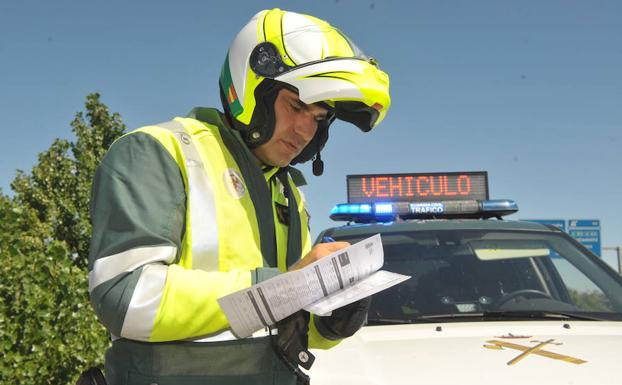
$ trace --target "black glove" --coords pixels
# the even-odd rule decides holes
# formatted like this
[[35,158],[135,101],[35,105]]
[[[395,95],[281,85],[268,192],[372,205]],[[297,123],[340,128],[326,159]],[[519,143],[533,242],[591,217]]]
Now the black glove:
[[333,311],[331,315],[326,317],[314,317],[315,325],[319,333],[324,337],[331,340],[336,340],[346,338],[351,336],[362,327],[366,320],[368,311],[371,303],[371,297],[367,297],[342,307]]
[[299,311],[282,320],[277,323],[278,333],[272,341],[276,341],[275,348],[281,357],[294,367],[299,365],[308,370],[313,363],[315,358],[308,350],[308,325],[310,316],[308,312],[303,311]]

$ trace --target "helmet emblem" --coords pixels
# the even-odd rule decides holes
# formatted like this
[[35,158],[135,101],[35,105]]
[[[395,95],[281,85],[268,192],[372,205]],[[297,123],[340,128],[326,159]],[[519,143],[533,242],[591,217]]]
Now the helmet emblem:
[[230,168],[225,171],[223,175],[224,183],[230,195],[236,199],[242,198],[246,194],[246,189],[243,181],[241,177],[237,171]]
[[238,98],[234,88],[233,83],[231,83],[228,89],[227,93],[227,97],[229,104],[233,104]]

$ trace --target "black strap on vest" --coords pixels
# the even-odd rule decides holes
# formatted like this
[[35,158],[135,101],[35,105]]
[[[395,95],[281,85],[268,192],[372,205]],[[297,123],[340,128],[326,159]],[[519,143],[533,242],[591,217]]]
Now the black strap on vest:
[[284,194],[287,199],[288,203],[289,221],[286,264],[288,268],[297,261],[301,256],[302,249],[301,238],[300,217],[297,203],[289,182],[288,175],[289,167],[287,167],[279,170],[276,174],[277,178],[281,181],[284,189]]

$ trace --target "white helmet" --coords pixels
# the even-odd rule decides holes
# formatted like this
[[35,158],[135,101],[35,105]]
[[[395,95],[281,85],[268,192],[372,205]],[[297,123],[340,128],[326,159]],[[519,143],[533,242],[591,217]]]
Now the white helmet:
[[388,74],[379,69],[375,60],[366,56],[346,35],[323,20],[307,15],[275,9],[258,12],[239,33],[231,45],[220,75],[220,90],[224,109],[235,129],[240,131],[249,148],[254,148],[268,141],[272,136],[275,127],[274,102],[279,90],[285,87],[292,89],[298,93],[300,100],[307,104],[320,103],[331,111],[327,120],[320,123],[315,137],[291,164],[307,161],[319,154],[328,137],[328,125],[336,118],[353,123],[365,132],[369,131],[383,119],[390,105]]

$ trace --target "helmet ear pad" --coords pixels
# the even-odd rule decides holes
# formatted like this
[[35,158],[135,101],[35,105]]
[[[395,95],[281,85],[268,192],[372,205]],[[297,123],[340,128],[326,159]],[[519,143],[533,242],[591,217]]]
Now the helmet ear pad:
[[250,123],[248,125],[241,122],[234,117],[228,107],[228,105],[222,85],[220,85],[220,95],[222,104],[231,124],[235,130],[239,131],[244,141],[249,149],[253,149],[269,141],[274,132],[276,121],[274,105],[279,91],[284,87],[277,82],[271,79],[264,79],[256,88],[254,93],[256,104]]

